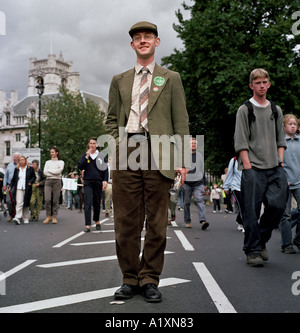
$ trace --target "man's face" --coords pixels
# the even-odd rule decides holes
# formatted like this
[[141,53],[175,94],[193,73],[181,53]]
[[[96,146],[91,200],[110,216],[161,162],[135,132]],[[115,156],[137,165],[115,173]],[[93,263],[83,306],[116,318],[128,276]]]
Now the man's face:
[[255,96],[262,97],[266,96],[267,92],[271,85],[268,78],[260,77],[262,78],[258,78],[252,81],[249,86],[253,91]]
[[38,170],[38,165],[35,161],[34,163],[33,161],[32,166],[34,170]]
[[16,165],[18,161],[18,160],[20,156],[21,155],[15,154],[13,157],[13,161]]
[[197,148],[197,140],[195,139],[191,139],[190,142],[190,146],[192,151],[196,150]]
[[96,151],[97,145],[97,141],[92,139],[89,141],[88,147],[89,145],[89,149],[91,149],[94,153]]
[[132,49],[136,52],[138,58],[144,59],[148,59],[152,57],[154,57],[155,49],[160,43],[160,39],[153,34],[153,32],[149,31],[141,31],[134,34],[133,37],[131,44]]

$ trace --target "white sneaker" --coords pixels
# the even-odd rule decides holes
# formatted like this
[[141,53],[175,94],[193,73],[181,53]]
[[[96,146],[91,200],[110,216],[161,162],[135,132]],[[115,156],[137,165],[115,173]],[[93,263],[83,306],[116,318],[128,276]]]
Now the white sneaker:
[[27,218],[25,221],[24,219],[24,224],[29,224],[29,220]]
[[13,221],[14,222],[18,225],[20,225],[20,220],[18,218],[14,218]]
[[214,213],[216,213],[215,209],[213,212]]
[[240,231],[244,232],[244,230],[243,225],[237,223],[237,229]]

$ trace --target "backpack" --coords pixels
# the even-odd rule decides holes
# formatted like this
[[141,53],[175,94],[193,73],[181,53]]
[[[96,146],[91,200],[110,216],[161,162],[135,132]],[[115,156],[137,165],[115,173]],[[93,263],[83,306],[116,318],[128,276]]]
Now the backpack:
[[[254,120],[255,122],[256,117],[255,117],[252,103],[248,100],[243,103],[244,104],[247,106],[248,110],[248,121],[250,133],[249,136],[249,141],[251,137],[251,124]],[[270,120],[275,119],[276,138],[277,139],[278,139],[278,135],[277,130],[276,123],[278,116],[278,111],[275,103],[271,101],[270,100],[271,105],[272,113]]]

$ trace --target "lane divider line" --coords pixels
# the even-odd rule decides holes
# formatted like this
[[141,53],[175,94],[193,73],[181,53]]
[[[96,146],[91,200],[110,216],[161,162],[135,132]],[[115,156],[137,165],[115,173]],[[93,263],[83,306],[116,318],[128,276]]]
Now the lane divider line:
[[237,313],[237,312],[232,305],[219,286],[209,271],[206,267],[204,263],[200,262],[196,263],[197,262],[192,262],[210,296],[212,299],[220,314],[221,313]]

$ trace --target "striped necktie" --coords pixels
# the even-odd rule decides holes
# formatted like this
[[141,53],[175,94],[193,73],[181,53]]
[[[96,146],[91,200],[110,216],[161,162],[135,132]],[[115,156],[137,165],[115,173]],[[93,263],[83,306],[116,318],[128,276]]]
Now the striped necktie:
[[142,70],[142,74],[140,86],[139,102],[140,112],[140,120],[141,124],[146,131],[148,131],[148,122],[147,118],[148,110],[149,90],[147,75],[149,71],[148,67],[143,67]]

